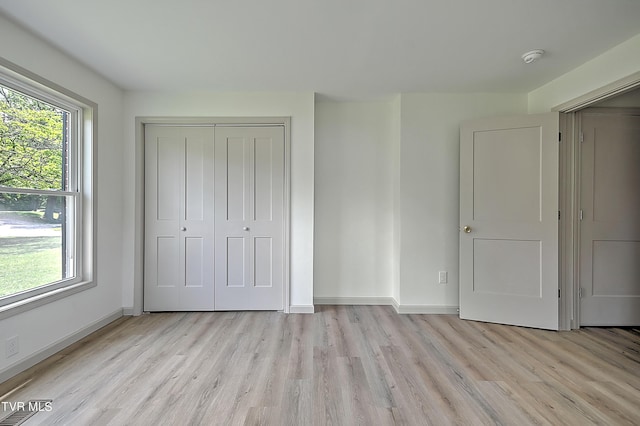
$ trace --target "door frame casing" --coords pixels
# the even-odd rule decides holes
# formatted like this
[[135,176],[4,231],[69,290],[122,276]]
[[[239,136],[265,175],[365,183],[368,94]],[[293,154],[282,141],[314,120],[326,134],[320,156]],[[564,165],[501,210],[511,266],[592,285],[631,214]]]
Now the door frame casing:
[[575,113],[560,114],[560,129],[561,137],[560,142],[559,165],[560,169],[559,174],[560,178],[559,199],[560,218],[559,225],[559,287],[560,291],[559,310],[559,330],[569,330],[576,327],[574,326],[577,312],[574,306],[578,290],[574,288],[574,281],[577,273],[576,269],[577,263],[576,255],[579,245],[576,239],[578,235],[577,228],[578,224],[577,217],[579,192],[577,190],[576,169],[579,165],[576,151],[578,147],[575,142]]
[[561,298],[559,305],[559,322],[560,330],[580,329],[579,267],[579,242],[580,231],[578,218],[580,202],[580,180],[581,172],[579,131],[580,125],[576,112],[589,107],[597,103],[623,94],[636,89],[640,86],[640,71],[554,107],[551,111],[557,111],[563,113],[565,118],[561,119],[560,126],[562,137],[560,145],[560,198],[559,203],[561,212],[560,229],[560,253],[559,265]]
[[283,268],[283,313],[290,313],[290,264],[291,252],[290,247],[291,199],[291,117],[205,117],[137,116],[135,120],[135,195],[134,218],[134,291],[132,315],[141,315],[143,311],[144,287],[144,235],[145,223],[144,218],[145,210],[144,201],[145,191],[144,184],[145,154],[144,150],[145,140],[145,125],[150,124],[173,126],[209,126],[213,128],[217,126],[283,126],[285,143],[284,176],[284,185]]

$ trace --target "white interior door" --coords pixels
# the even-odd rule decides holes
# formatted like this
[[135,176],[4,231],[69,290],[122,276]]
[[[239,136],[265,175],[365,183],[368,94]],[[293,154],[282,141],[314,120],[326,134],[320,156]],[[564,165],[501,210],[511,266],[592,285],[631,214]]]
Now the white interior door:
[[582,296],[580,306],[580,324],[603,326],[640,326],[640,224],[638,220],[640,209],[640,111],[599,110],[584,110],[580,115],[582,137],[580,146],[581,154],[581,201],[582,219],[580,223],[580,284]]
[[284,306],[284,203],[285,150],[284,128],[280,126],[259,127],[215,127],[215,201],[216,205],[215,226],[215,310],[282,310]]
[[145,130],[145,250],[144,273],[144,311],[189,311],[214,309],[213,265],[213,143],[214,132],[212,127],[177,127],[146,125]]
[[483,119],[464,123],[461,128],[460,163],[460,317],[466,319],[558,330],[558,270],[559,122],[558,113],[549,114]]

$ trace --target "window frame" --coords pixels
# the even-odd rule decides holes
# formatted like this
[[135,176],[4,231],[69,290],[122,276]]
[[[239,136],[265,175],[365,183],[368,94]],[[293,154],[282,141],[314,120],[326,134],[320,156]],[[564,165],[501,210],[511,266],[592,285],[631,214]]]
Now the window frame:
[[0,303],[0,319],[6,318],[68,296],[95,286],[97,265],[96,246],[97,237],[96,220],[96,181],[97,113],[98,105],[83,97],[0,57],[0,83],[6,87],[43,101],[70,112],[69,124],[75,130],[70,132],[70,144],[76,149],[71,149],[70,163],[74,163],[70,175],[69,188],[61,190],[37,190],[2,187],[0,191],[10,193],[29,193],[71,197],[73,204],[74,237],[71,243],[75,252],[72,277],[44,285],[24,292],[6,296]]

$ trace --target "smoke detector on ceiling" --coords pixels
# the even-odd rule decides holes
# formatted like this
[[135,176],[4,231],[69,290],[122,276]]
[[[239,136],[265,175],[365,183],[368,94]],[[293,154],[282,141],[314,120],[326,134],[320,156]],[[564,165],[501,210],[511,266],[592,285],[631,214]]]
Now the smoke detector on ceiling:
[[522,56],[523,61],[527,64],[529,64],[539,59],[545,53],[544,50],[538,49],[524,53]]

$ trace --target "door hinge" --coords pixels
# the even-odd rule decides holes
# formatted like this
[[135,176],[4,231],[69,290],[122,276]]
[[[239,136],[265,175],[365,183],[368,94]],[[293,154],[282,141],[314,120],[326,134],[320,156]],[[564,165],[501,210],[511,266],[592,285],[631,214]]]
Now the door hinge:
[[558,299],[562,298],[561,297],[561,289],[558,289]]
[[582,143],[584,142],[584,136],[583,132],[580,132],[579,135],[579,142]]
[[563,133],[559,132],[559,142],[562,142],[562,134]]
[[579,220],[582,221],[583,219],[583,211],[581,208],[579,211]]
[[578,290],[578,296],[580,300],[583,296],[583,290],[581,286]]
[[561,211],[558,211],[558,220],[562,219],[561,218]]

